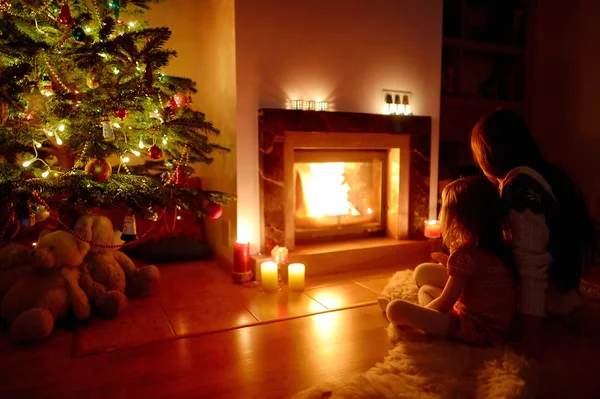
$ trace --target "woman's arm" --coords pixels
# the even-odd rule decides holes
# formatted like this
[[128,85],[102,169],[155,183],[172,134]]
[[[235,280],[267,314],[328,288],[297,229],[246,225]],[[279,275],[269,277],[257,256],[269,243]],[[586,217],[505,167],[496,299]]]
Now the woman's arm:
[[449,312],[460,297],[465,288],[467,280],[467,277],[461,276],[450,276],[441,295],[432,301],[427,305],[425,307],[442,312]]

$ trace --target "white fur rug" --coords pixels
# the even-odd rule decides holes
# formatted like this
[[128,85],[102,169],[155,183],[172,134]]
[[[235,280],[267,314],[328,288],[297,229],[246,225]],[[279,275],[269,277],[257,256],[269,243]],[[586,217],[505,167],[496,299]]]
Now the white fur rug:
[[[554,321],[548,323],[544,345],[545,360],[541,361],[528,361],[517,355],[507,346],[495,348],[477,348],[441,339],[432,339],[407,329],[399,329],[392,325],[388,327],[389,338],[396,345],[385,359],[363,374],[341,380],[328,382],[300,393],[295,398],[423,398],[600,398],[600,374],[596,365],[600,360],[600,291],[597,286],[584,285],[582,291],[586,296],[586,304],[578,316],[567,323]],[[383,292],[391,297],[416,302],[417,289],[412,279],[412,271],[403,271],[395,274]]]

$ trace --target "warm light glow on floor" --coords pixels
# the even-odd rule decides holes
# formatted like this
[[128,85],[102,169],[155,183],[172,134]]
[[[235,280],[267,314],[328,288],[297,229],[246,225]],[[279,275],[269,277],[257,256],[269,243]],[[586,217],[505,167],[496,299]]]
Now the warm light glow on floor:
[[338,330],[342,327],[340,321],[340,312],[330,312],[312,316],[310,317],[315,323],[315,330],[319,338],[326,339],[337,338],[339,332]]

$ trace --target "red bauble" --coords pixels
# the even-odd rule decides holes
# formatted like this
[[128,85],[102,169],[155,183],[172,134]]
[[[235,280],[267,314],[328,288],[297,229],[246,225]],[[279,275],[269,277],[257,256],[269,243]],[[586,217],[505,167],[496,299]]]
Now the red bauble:
[[104,159],[93,158],[88,161],[85,167],[85,173],[93,179],[98,182],[106,182],[110,177],[112,173],[111,165]]
[[206,209],[206,216],[210,219],[217,219],[222,215],[223,211],[223,207],[219,204],[210,202],[207,206]]
[[73,22],[73,18],[72,18],[70,9],[68,5],[69,4],[64,3],[61,7],[57,19],[58,22],[63,25],[71,25]]
[[115,116],[121,120],[124,120],[128,115],[128,110],[119,108],[118,107],[115,111]]
[[157,145],[153,145],[148,149],[148,153],[149,157],[155,160],[157,160],[161,158],[163,154],[161,147],[160,149]]
[[170,98],[167,104],[167,108],[166,109],[170,110],[169,112],[174,116],[176,116],[178,111],[178,105],[174,98]]
[[189,103],[189,98],[185,93],[181,92],[176,92],[172,98],[179,108],[183,109],[187,108],[187,107]]

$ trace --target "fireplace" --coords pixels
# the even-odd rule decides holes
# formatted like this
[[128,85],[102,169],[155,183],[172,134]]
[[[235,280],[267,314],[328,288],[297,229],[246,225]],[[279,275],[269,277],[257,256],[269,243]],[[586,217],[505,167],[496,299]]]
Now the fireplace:
[[385,235],[385,167],[387,163],[387,152],[383,150],[310,150],[300,149],[294,151],[294,210],[295,244],[301,244],[336,239]]
[[298,254],[317,245],[328,245],[332,242],[358,238],[364,243],[356,245],[367,248],[374,240],[382,239],[399,243],[409,240],[423,240],[423,225],[429,214],[429,165],[431,118],[419,116],[375,115],[371,114],[265,109],[259,111],[259,167],[261,210],[261,253],[269,254],[274,245],[284,246]]

